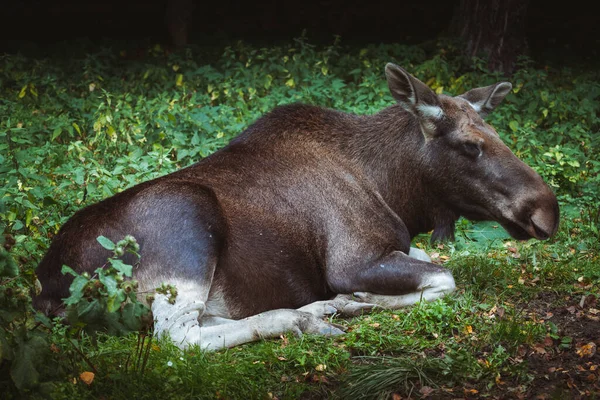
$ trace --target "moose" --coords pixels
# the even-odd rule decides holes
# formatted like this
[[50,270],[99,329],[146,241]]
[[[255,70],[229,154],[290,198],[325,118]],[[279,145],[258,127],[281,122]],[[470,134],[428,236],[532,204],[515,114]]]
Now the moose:
[[91,271],[103,264],[110,253],[95,242],[100,234],[116,241],[129,233],[139,241],[141,261],[134,273],[142,292],[168,282],[179,289],[173,305],[160,293],[151,304],[155,336],[167,335],[182,348],[195,344],[210,351],[266,338],[275,338],[287,332],[333,335],[344,333],[323,318],[334,313],[354,315],[379,307],[396,308],[439,298],[456,289],[451,271],[432,263],[424,251],[409,247],[415,234],[432,231],[432,240],[453,239],[457,218],[498,221],[514,239],[548,239],[558,230],[559,212],[556,196],[536,172],[517,158],[501,140],[496,131],[483,120],[513,88],[508,81],[474,89],[455,97],[436,93],[401,67],[390,63],[384,68],[389,89],[396,103],[373,115],[355,115],[314,106],[298,104],[281,106],[261,117],[225,147],[189,167],[137,185],[77,212],[58,232],[36,272],[44,290],[34,299],[36,307],[47,312],[60,308],[61,298],[68,297],[69,279],[60,274],[63,263],[80,272]]

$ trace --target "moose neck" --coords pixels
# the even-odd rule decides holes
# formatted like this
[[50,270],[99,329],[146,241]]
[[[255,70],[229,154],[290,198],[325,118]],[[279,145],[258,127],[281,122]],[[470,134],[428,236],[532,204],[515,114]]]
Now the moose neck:
[[361,117],[360,128],[349,139],[347,146],[351,157],[375,183],[379,192],[390,207],[405,223],[412,237],[418,234],[434,229],[433,240],[452,238],[454,233],[454,222],[459,217],[446,206],[428,185],[425,173],[427,167],[424,163],[422,148],[425,140],[415,117],[398,105],[393,105],[374,115]]

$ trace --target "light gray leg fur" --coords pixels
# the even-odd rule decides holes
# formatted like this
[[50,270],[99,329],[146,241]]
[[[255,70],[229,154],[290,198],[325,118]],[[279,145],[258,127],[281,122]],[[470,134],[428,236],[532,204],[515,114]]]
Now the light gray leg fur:
[[[240,320],[231,320],[226,309],[222,306],[220,301],[208,297],[206,289],[191,282],[177,282],[178,294],[173,305],[169,303],[167,296],[156,293],[152,308],[154,319],[154,336],[159,337],[168,335],[178,347],[183,348],[196,344],[206,350],[215,350],[231,347],[265,338],[274,338],[289,332],[298,335],[309,333],[327,335],[338,335],[344,332],[333,325],[324,322],[321,318],[337,311],[338,309],[321,304],[301,310],[283,309],[269,311]],[[357,307],[370,308],[372,305],[347,300],[349,304],[356,303]],[[211,306],[214,302],[218,306]]]
[[[309,333],[327,335],[338,335],[344,333],[340,329],[323,321],[319,318],[310,313],[291,309],[280,309],[269,311],[240,320],[235,321],[212,317],[208,317],[207,326],[202,326],[195,317],[199,312],[192,312],[179,317],[165,329],[155,334],[161,336],[167,333],[178,347],[185,348],[195,344],[199,345],[204,350],[217,350],[231,347],[267,338],[275,338],[289,332],[299,336],[303,333]],[[166,306],[168,303],[166,297],[162,295],[157,295],[153,307],[153,311],[170,308],[179,310],[177,304]],[[184,309],[188,307],[180,307]]]

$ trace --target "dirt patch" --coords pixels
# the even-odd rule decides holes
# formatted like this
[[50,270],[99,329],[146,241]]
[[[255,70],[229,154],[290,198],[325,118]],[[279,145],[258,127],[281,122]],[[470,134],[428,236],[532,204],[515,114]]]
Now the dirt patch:
[[563,299],[558,299],[556,295],[542,292],[539,297],[527,305],[529,310],[557,327],[555,334],[558,338],[547,337],[544,342],[523,351],[523,357],[528,363],[533,380],[528,386],[528,390],[523,397],[534,399],[571,399],[600,398],[600,315],[598,297],[591,295],[585,297],[581,296]]

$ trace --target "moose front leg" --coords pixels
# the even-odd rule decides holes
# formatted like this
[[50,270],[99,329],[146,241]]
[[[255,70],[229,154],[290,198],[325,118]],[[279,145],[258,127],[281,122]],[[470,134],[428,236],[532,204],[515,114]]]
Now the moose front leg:
[[[347,268],[341,272],[333,273],[329,276],[330,284],[335,291],[347,294],[341,296],[349,299],[348,294],[352,293],[356,300],[390,309],[398,308],[414,304],[421,300],[432,301],[454,291],[456,286],[451,273],[446,269],[426,261],[411,257],[401,251],[394,251],[366,265]],[[410,253],[415,254],[412,248]]]
[[278,309],[269,311],[239,320],[231,320],[211,317],[207,317],[205,322],[202,317],[199,322],[197,318],[198,313],[191,313],[183,318],[178,318],[170,328],[162,333],[168,334],[175,344],[182,349],[197,344],[202,350],[216,350],[233,347],[242,344],[270,338],[276,338],[286,333],[291,333],[300,336],[304,333],[318,334],[327,336],[340,335],[345,333],[337,327],[324,321],[312,313],[305,311],[290,309]]

